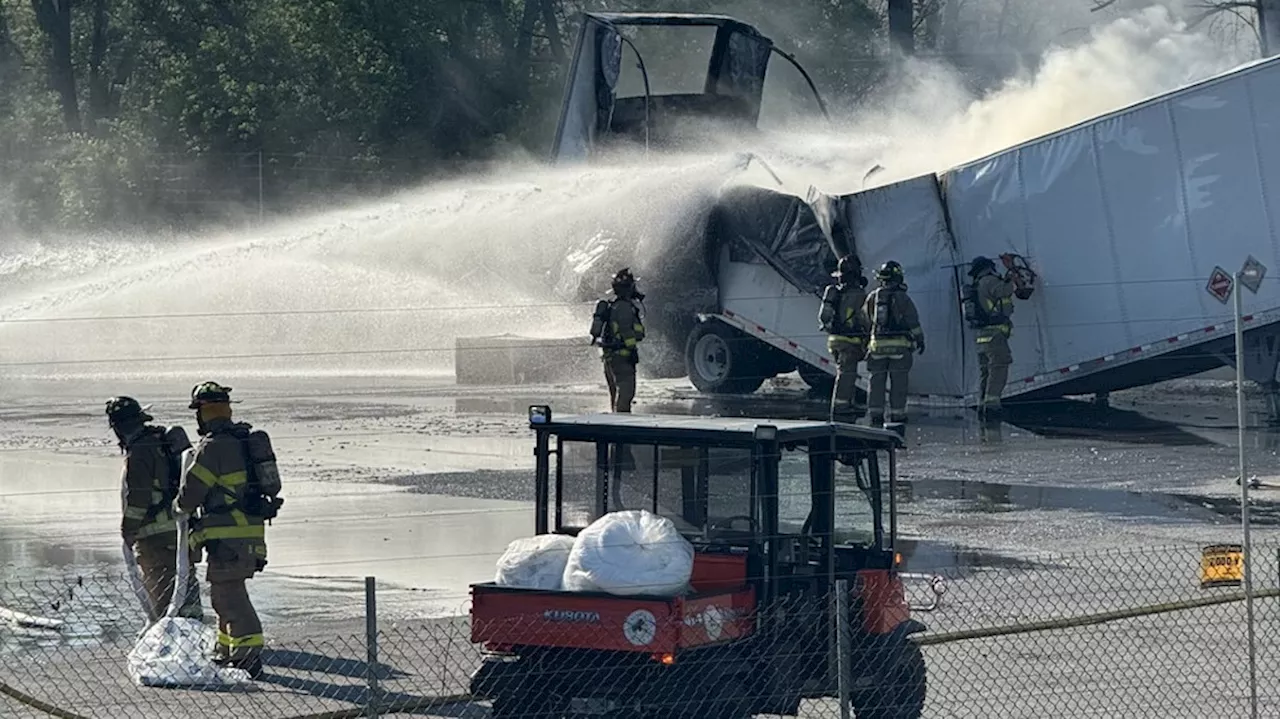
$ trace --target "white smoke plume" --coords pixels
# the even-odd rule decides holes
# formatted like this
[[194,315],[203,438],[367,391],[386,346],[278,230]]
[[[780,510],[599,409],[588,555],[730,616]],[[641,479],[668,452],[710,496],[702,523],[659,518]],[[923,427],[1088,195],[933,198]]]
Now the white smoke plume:
[[932,62],[908,61],[909,80],[899,86],[878,106],[839,126],[835,132],[788,136],[793,161],[808,157],[819,158],[820,173],[806,172],[799,166],[787,177],[790,190],[803,191],[796,182],[813,183],[832,193],[862,190],[861,177],[877,162],[886,170],[873,176],[867,187],[921,174],[941,171],[1078,123],[1227,70],[1245,61],[1247,57],[1227,52],[1209,36],[1190,30],[1164,6],[1153,6],[1093,29],[1088,39],[1075,46],[1050,48],[1036,70],[1011,79],[979,99],[968,94],[956,72]]

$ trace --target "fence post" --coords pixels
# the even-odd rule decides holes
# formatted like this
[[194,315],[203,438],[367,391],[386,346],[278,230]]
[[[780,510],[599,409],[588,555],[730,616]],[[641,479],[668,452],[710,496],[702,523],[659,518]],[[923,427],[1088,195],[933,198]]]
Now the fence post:
[[368,698],[366,708],[366,717],[378,718],[379,701],[377,627],[376,596],[375,577],[367,576],[365,580],[366,610],[366,644],[367,648],[366,667],[366,675],[368,687]]
[[1250,530],[1249,481],[1247,474],[1245,442],[1246,410],[1243,386],[1244,378],[1244,351],[1242,317],[1242,281],[1244,273],[1240,272],[1235,275],[1232,291],[1235,327],[1235,355],[1238,438],[1238,462],[1241,508],[1243,563],[1243,586],[1245,595],[1250,703],[1250,718],[1258,719],[1258,704],[1255,632],[1253,598],[1251,534]]
[[852,641],[850,619],[849,583],[844,579],[836,581],[837,671],[837,685],[841,719],[852,719],[850,688]]

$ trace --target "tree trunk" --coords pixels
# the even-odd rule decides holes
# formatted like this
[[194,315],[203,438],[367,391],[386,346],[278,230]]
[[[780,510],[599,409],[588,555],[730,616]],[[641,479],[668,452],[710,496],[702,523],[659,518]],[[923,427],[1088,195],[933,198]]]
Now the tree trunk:
[[943,0],[943,6],[941,10],[943,16],[941,33],[942,37],[941,46],[943,53],[950,55],[958,53],[960,46],[960,14],[961,0]]
[[516,39],[514,64],[522,69],[526,67],[530,58],[535,21],[542,4],[541,0],[525,0],[518,29],[518,35]]
[[1280,0],[1258,0],[1257,10],[1258,14],[1258,30],[1260,41],[1260,49],[1262,57],[1270,57],[1280,52]]
[[[16,97],[19,70],[21,63],[17,48],[13,42],[6,17],[4,5],[0,3],[0,118],[8,115],[13,106],[12,98]],[[4,140],[0,140],[0,147],[4,145]]]
[[72,132],[79,132],[82,128],[78,104],[76,82],[73,64],[72,13],[73,0],[30,0],[41,30],[47,36],[50,45],[49,64],[49,82],[51,87],[59,96],[66,128]]
[[89,104],[90,120],[96,131],[96,121],[109,118],[111,101],[110,97],[111,81],[110,73],[104,71],[104,63],[107,50],[108,23],[107,0],[93,0],[93,10],[91,44],[89,58]]
[[556,0],[541,0],[542,9],[543,25],[549,41],[552,55],[555,61],[561,63],[565,62],[567,58],[560,32],[557,16]]
[[914,52],[913,0],[888,0],[887,16],[891,45],[903,53],[909,55]]
[[936,4],[922,5],[920,11],[924,13],[923,23],[922,44],[931,51],[936,51],[939,45],[941,18],[941,8]]

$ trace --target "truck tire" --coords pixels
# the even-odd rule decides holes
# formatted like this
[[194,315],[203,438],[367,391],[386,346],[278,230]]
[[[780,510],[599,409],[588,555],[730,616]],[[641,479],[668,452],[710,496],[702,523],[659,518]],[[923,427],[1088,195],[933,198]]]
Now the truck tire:
[[898,653],[898,662],[894,668],[886,672],[883,685],[854,697],[856,719],[918,719],[922,715],[926,696],[926,667],[921,647],[913,642],[907,641]]
[[689,334],[685,349],[686,368],[691,382],[699,391],[714,394],[749,394],[759,388],[766,378],[757,360],[756,341],[733,328],[716,320],[708,320],[697,325]]

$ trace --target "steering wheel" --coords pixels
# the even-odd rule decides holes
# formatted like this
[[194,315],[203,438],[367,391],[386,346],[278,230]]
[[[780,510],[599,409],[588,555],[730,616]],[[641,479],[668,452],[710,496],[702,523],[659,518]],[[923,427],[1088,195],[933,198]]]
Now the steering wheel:
[[758,524],[750,515],[733,515],[721,518],[712,523],[709,528],[715,530],[732,530],[733,522],[741,520],[747,522],[750,531],[753,535],[758,533]]

